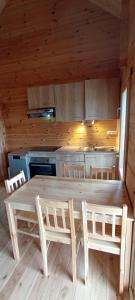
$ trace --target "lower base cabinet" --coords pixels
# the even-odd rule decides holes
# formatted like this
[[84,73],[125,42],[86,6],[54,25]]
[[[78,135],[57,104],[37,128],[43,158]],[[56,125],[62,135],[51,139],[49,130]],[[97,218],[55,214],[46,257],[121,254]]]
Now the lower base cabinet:
[[62,154],[57,156],[56,159],[56,175],[62,177],[64,176],[64,164],[74,164],[78,165],[85,164],[86,166],[86,177],[89,177],[90,167],[100,167],[98,168],[107,167],[112,167],[114,164],[116,167],[116,180],[118,177],[117,173],[118,165],[118,158],[116,154],[117,153],[104,153],[106,154],[100,153],[91,153],[89,154],[66,154],[68,155]]
[[118,162],[117,158],[116,153],[106,153],[104,154],[100,153],[96,154],[92,153],[94,154],[89,154],[85,155],[86,172],[86,177],[89,177],[90,167],[90,166],[93,167],[98,168],[111,167],[115,165],[116,169],[116,179],[118,179]]
[[64,175],[64,164],[75,164],[77,165],[84,164],[84,154],[74,154],[66,153],[68,154],[63,154],[57,155],[56,160],[56,176],[58,176],[63,177]]

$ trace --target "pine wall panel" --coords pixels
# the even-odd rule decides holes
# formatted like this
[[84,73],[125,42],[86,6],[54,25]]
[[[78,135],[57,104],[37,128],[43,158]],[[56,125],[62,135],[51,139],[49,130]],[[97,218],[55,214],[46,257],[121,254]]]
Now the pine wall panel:
[[49,145],[56,145],[60,146],[67,145],[76,145],[85,146],[89,144],[105,145],[116,146],[116,136],[110,138],[107,134],[107,131],[117,130],[117,120],[100,121],[96,121],[94,125],[92,126],[89,124],[82,126],[80,122],[68,123],[70,122],[64,123],[57,122],[53,123],[46,123],[46,121],[42,119],[28,119],[27,114],[26,115],[28,108],[26,90],[25,88],[17,88],[19,89],[0,90],[0,98],[3,99],[3,109],[6,132],[7,150],[11,151],[15,149]]
[[0,83],[0,87],[17,87],[32,85],[42,85],[50,83],[59,83],[63,81],[76,81],[89,78],[108,77],[114,77],[119,76],[120,72],[119,67],[120,43],[120,17],[117,17],[103,9],[89,0],[76,0],[72,1],[62,0],[58,1],[52,0],[22,0],[9,0],[3,12],[0,17]]
[[[129,37],[128,58],[128,64],[123,73],[123,78],[122,83],[123,89],[129,86],[129,114],[128,135],[128,143],[127,160],[126,179],[126,183],[129,194],[133,205],[134,211],[134,217],[135,215],[135,2],[134,0],[130,0],[129,3]],[[133,236],[132,251],[131,272],[131,285],[133,292],[133,299],[135,296],[135,224],[134,227]]]
[[6,164],[6,144],[5,129],[3,117],[2,112],[2,107],[0,107],[0,180],[4,179],[7,173]]

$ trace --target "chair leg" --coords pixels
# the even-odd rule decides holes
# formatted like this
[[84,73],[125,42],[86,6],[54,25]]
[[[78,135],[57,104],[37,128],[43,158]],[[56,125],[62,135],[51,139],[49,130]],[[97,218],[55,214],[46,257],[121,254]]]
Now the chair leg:
[[41,244],[41,249],[43,260],[43,272],[46,277],[48,276],[48,270],[47,255],[47,245],[45,237],[43,233],[42,232],[42,236],[40,236]]
[[85,284],[88,284],[88,280],[89,270],[89,265],[88,252],[87,241],[84,240],[84,256],[85,270]]
[[124,288],[124,253],[121,253],[120,260],[120,272],[119,287],[119,293],[120,295],[123,294]]
[[76,239],[73,239],[72,242],[72,246],[71,244],[72,248],[72,272],[73,282],[77,281],[76,280],[77,275],[76,274]]

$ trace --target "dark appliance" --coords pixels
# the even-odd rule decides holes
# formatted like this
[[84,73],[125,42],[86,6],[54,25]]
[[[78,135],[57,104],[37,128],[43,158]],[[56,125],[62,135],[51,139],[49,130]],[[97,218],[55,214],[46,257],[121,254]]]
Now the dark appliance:
[[40,147],[34,147],[29,150],[31,153],[31,151],[35,151],[38,152],[36,151],[43,152],[54,152],[60,148],[60,146],[44,146]]
[[47,119],[45,120],[52,122],[50,121],[55,121],[56,112],[55,111],[55,107],[51,107],[53,108],[41,108],[37,109],[29,110],[27,113],[28,118],[42,118]]
[[30,172],[30,176],[31,178],[35,176],[36,175],[41,175],[52,176],[56,176],[56,164],[46,163],[33,163],[35,162],[29,164]]

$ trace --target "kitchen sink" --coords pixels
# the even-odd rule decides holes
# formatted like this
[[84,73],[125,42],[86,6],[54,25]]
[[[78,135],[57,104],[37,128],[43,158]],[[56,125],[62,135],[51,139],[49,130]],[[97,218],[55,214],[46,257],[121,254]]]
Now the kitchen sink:
[[93,151],[100,152],[114,152],[115,151],[115,147],[108,146],[104,147],[106,146],[102,147],[104,146],[96,146],[92,145],[94,146],[79,147],[77,150],[77,151],[84,152],[95,152]]
[[64,146],[62,147],[57,151],[73,152],[114,152],[116,151],[115,147],[111,146],[99,146],[92,145],[88,146],[66,146],[68,147]]
[[105,152],[114,152],[115,151],[115,147],[112,147],[108,146],[104,147],[100,146],[102,147],[95,146],[94,149],[94,151]]

